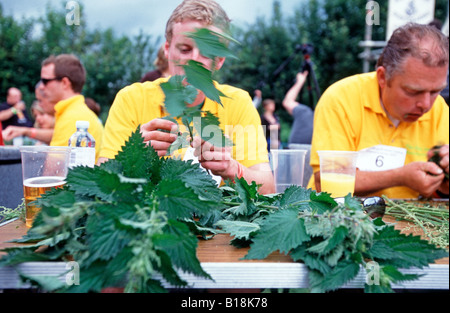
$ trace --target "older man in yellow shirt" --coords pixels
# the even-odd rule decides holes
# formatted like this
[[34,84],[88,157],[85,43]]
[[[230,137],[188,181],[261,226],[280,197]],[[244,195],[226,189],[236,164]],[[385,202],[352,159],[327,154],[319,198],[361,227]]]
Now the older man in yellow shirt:
[[[355,195],[385,195],[391,198],[416,198],[421,195],[426,197],[433,196],[448,197],[449,185],[444,173],[449,173],[449,107],[438,93],[446,86],[449,57],[448,39],[433,27],[415,24],[409,24],[396,30],[381,55],[376,72],[357,75],[343,79],[327,89],[316,106],[311,155],[311,163],[314,173],[309,186],[321,191],[318,150],[337,150],[358,151],[369,148],[380,152],[380,158],[384,157],[382,153],[391,147],[393,153],[398,147],[406,150],[400,166],[384,170],[378,170],[369,164],[361,164],[361,169],[356,172]],[[437,145],[443,146],[438,150],[442,160],[439,165],[427,161],[431,154],[431,149]]]

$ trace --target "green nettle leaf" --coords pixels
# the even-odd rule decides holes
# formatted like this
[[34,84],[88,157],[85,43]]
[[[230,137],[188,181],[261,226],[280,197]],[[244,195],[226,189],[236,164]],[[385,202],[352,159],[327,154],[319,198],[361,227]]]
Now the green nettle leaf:
[[296,186],[289,186],[282,195],[280,201],[280,206],[283,208],[294,206],[299,208],[299,210],[309,209],[310,198],[311,190],[307,190],[303,188]]
[[196,195],[205,200],[210,200],[214,202],[219,202],[222,198],[222,193],[220,189],[218,189],[215,181],[205,170],[201,169],[199,163],[193,164],[191,160],[185,162],[177,159],[168,159],[161,168],[161,179],[166,180],[170,180],[170,179],[182,181],[185,185],[193,190]]
[[328,239],[323,242],[326,242],[326,246],[324,248],[323,253],[327,254],[328,253],[332,251],[334,249],[344,241],[348,234],[348,229],[344,226],[338,226],[334,231],[333,235]]
[[43,254],[35,253],[36,247],[22,247],[6,248],[1,251],[8,253],[7,255],[2,257],[0,261],[0,266],[10,266],[15,265],[26,262],[37,262],[48,261],[52,259],[50,257]]
[[[170,114],[169,118],[179,118],[189,133],[179,133],[175,142],[169,147],[168,151],[169,155],[174,151],[183,148],[188,147],[195,135],[200,135],[202,139],[217,147],[232,146],[232,141],[225,137],[221,128],[219,127],[220,123],[217,117],[210,113],[201,111],[201,105],[197,107],[190,107],[198,95],[199,90],[208,98],[222,105],[221,97],[227,97],[221,91],[216,88],[213,79],[213,72],[204,67],[202,63],[190,60],[186,64],[182,65],[186,76],[173,76],[167,82],[160,84],[165,96],[165,109]],[[233,55],[225,43],[233,41],[236,42],[231,36],[218,34],[207,29],[200,29],[192,33],[187,33],[195,41],[199,49],[201,54],[212,60],[212,68],[214,68],[218,57],[232,57]]]
[[190,139],[191,137],[189,133],[185,132],[180,135],[178,135],[175,141],[169,146],[167,154],[172,156],[173,152],[180,150],[179,149],[187,148],[190,147],[191,144]]
[[292,249],[297,247],[306,241],[311,240],[306,231],[303,220],[298,218],[298,210],[294,208],[295,209],[286,209],[275,212],[267,217],[261,227],[261,229],[254,238],[250,250],[244,259],[263,259],[273,252],[278,250],[282,253],[287,253]]
[[346,261],[341,262],[335,267],[331,271],[324,275],[316,273],[316,275],[310,275],[310,282],[312,286],[313,291],[321,292],[334,290],[340,287],[351,280],[356,277],[360,270],[360,264],[356,263],[349,260],[344,260]]
[[307,265],[310,270],[317,270],[322,274],[326,274],[330,272],[332,268],[330,265],[321,258],[314,254],[308,253],[308,244],[306,245],[301,245],[291,251],[290,255],[294,261],[301,261]]
[[110,272],[106,269],[108,269],[108,262],[104,261],[97,261],[89,265],[89,267],[85,268],[82,265],[80,268],[80,279],[82,279],[82,284],[78,285],[73,285],[66,291],[74,293],[83,293],[91,291],[92,292],[100,292],[103,288],[112,286],[108,283],[108,279],[111,279]]
[[256,211],[256,207],[253,200],[255,199],[255,189],[246,182],[244,178],[236,179],[235,187],[238,194],[240,198],[241,202],[234,210],[233,214],[238,215],[251,215]]
[[58,277],[50,276],[32,275],[28,275],[23,273],[19,273],[22,280],[22,281],[30,283],[31,285],[40,287],[48,291],[55,291],[59,289],[63,288],[66,286],[65,282],[61,281]]
[[208,112],[204,112],[204,116],[199,117],[201,118],[194,119],[194,126],[201,138],[216,147],[220,147],[233,146],[232,140],[225,136],[220,126],[220,122],[218,117],[207,111]]
[[319,214],[321,214],[327,211],[329,211],[338,206],[337,202],[332,198],[330,194],[322,192],[323,193],[311,193],[310,196],[311,203],[310,204],[312,210]]
[[66,180],[74,190],[76,194],[81,195],[95,196],[104,201],[117,201],[132,202],[136,201],[136,185],[143,185],[141,180],[137,184],[124,181],[124,176],[112,173],[108,173],[100,168],[78,167],[68,173]]
[[218,103],[223,106],[220,97],[225,97],[225,95],[216,88],[213,82],[212,77],[212,72],[205,68],[201,63],[196,61],[190,60],[187,65],[184,66],[184,70],[186,75],[187,81],[190,84],[194,87],[200,90],[204,93],[206,97]]
[[109,260],[115,257],[132,239],[128,231],[116,228],[113,220],[101,215],[94,215],[89,217],[86,227],[87,232],[90,234],[87,238],[87,244],[91,252],[88,258],[87,263],[99,260]]
[[156,236],[154,241],[156,248],[164,251],[171,259],[175,266],[189,273],[208,278],[211,278],[210,275],[204,272],[197,258],[196,253],[197,243],[198,243],[197,239],[190,231],[187,225],[178,221],[170,220],[165,229],[165,233],[160,235]]
[[225,233],[229,233],[231,237],[232,236],[238,239],[249,240],[256,232],[260,230],[259,224],[242,221],[237,221],[221,220],[215,224],[215,225],[222,229]]
[[[167,282],[175,286],[179,286],[183,287],[187,286],[187,281],[182,280],[174,268],[171,257],[167,253],[162,250],[157,250],[157,255],[161,261],[160,263],[159,272],[164,278]],[[156,292],[160,293],[167,292],[160,284],[156,284],[157,289],[155,291],[155,285],[156,281],[150,280],[150,292]],[[160,241],[164,244],[169,243],[169,241]],[[155,240],[157,241],[160,239],[156,236]]]
[[[375,259],[380,262],[386,262],[392,265],[403,268],[428,266],[428,264],[434,262],[434,260],[448,256],[448,252],[443,249],[438,249],[427,241],[420,238],[420,236],[406,235],[402,234],[392,226],[383,226],[377,229],[377,234],[374,235],[374,243],[371,249],[367,253],[368,256]],[[381,248],[388,246],[385,251]]]
[[324,240],[315,245],[308,248],[307,251],[311,253],[314,253],[320,255],[325,255],[327,254],[334,248],[344,240],[347,232],[347,229],[344,227],[340,227],[340,229],[346,229],[342,232],[345,232],[344,237],[341,237],[339,242],[333,241],[332,242],[333,237]]
[[226,57],[237,58],[230,50],[227,46],[227,41],[230,42],[239,43],[230,36],[212,31],[206,28],[202,28],[188,34],[188,37],[192,38],[195,42],[197,46],[201,51],[204,56],[211,59],[215,59],[217,57]]
[[388,276],[390,281],[393,282],[411,281],[419,278],[424,275],[410,274],[404,274],[399,271],[396,267],[387,265],[382,267],[381,270],[382,271],[384,275]]
[[50,209],[46,213],[52,215],[50,216],[55,216],[59,215],[59,208],[70,208],[74,205],[76,200],[74,194],[70,192],[65,189],[53,189],[48,192],[40,197],[37,202],[41,208],[41,206],[48,206],[56,209],[52,212]]
[[[153,178],[152,174],[159,169],[159,165],[161,162],[156,152],[148,147],[143,141],[140,131],[140,127],[138,127],[129,138],[126,144],[118,154],[115,159],[101,165],[103,169],[108,172],[113,173],[121,174],[126,177],[135,178],[144,178],[149,179]],[[116,164],[116,169],[111,168],[113,164]]]
[[365,284],[365,293],[391,293],[395,292],[392,289],[391,284],[398,282],[415,280],[421,277],[423,275],[411,274],[404,274],[400,272],[397,268],[393,266],[388,265],[386,266],[382,266],[377,269],[376,280],[370,282]]
[[169,219],[189,219],[195,211],[201,215],[215,208],[215,202],[200,199],[191,188],[187,187],[185,183],[180,180],[175,180],[167,179],[160,182],[155,193],[156,196],[159,201],[159,209],[166,212]]
[[184,77],[177,75],[171,77],[167,82],[159,84],[161,87],[165,95],[165,109],[171,116],[178,117],[183,115],[186,109],[186,105],[191,103],[194,101],[198,91],[195,90],[195,94],[193,88],[184,87],[182,83]]

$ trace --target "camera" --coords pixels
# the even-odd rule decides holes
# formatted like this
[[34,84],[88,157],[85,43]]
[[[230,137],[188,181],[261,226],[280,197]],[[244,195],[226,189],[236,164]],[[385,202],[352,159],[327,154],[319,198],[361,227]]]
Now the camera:
[[296,48],[297,51],[301,51],[304,55],[309,55],[313,54],[314,48],[315,47],[311,44],[310,44],[306,43],[308,44],[297,45]]

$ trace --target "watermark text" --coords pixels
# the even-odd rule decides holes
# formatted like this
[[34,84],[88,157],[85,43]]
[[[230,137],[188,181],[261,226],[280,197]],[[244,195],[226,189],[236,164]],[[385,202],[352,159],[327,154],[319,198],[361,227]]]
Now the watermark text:
[[80,6],[78,2],[76,1],[68,1],[66,4],[66,10],[70,11],[66,14],[66,23],[69,27],[74,25],[79,26],[80,24],[81,17],[80,10]]

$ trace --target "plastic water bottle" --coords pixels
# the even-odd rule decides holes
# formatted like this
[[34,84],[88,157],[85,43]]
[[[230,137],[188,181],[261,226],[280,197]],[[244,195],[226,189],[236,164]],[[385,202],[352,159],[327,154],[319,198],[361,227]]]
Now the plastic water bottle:
[[72,148],[70,157],[69,168],[72,168],[78,166],[83,166],[94,167],[95,163],[95,140],[92,135],[88,131],[89,125],[89,121],[77,121],[76,124],[77,131],[70,137],[68,144]]

